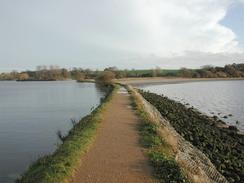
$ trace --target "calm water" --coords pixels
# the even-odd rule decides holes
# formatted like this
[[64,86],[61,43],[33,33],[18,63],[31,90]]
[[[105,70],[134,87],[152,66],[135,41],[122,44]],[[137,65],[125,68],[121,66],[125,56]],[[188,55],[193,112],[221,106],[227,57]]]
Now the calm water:
[[23,172],[28,166],[32,162],[42,155],[52,152],[56,149],[58,141],[56,133],[59,129],[65,134],[72,127],[70,119],[79,119],[83,116],[89,113],[93,106],[97,106],[100,102],[100,98],[104,96],[104,93],[97,88],[94,84],[88,83],[77,83],[73,81],[57,82],[8,82],[2,81],[0,84],[0,183],[13,182],[17,175]]
[[[197,82],[176,84],[156,85],[140,86],[139,88],[153,92],[159,94],[163,94],[167,96],[172,99],[179,101],[185,104],[189,103],[192,107],[193,106],[202,112],[212,116],[215,115],[217,116],[228,124],[237,126],[240,130],[244,130],[244,81],[243,80],[239,81],[211,81]],[[222,118],[225,116],[229,117],[226,119]],[[239,121],[238,125],[235,121]],[[234,116],[227,116],[230,114]]]

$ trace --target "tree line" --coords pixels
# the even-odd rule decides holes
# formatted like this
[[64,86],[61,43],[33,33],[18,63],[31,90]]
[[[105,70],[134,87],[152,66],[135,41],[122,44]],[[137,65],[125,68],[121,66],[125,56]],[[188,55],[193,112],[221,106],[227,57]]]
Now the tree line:
[[157,67],[153,69],[143,70],[137,70],[133,69],[129,70],[125,69],[126,70],[121,70],[115,67],[110,67],[103,70],[103,71],[87,69],[77,68],[73,68],[69,70],[60,67],[55,65],[45,66],[37,66],[35,71],[28,71],[20,72],[14,71],[7,73],[0,73],[0,80],[7,80],[30,81],[46,81],[65,80],[72,79],[80,81],[87,79],[97,79],[101,78],[106,79],[134,77],[175,77],[198,78],[217,78],[240,77],[244,77],[244,64],[233,64],[229,64],[222,67],[215,67],[207,65],[199,69],[194,69],[182,68],[178,70],[167,70]]
[[54,65],[50,65],[52,66],[37,66],[35,71],[28,71],[20,72],[14,71],[7,73],[0,73],[0,80],[9,80],[28,81],[49,81],[64,80],[73,79],[78,80],[82,80],[86,79],[93,78],[96,76],[98,71],[93,71],[89,69],[75,68],[68,70],[65,68],[59,68],[61,67]]
[[215,67],[207,65],[208,66],[204,66],[200,69],[196,69],[194,70],[192,69],[182,68],[179,72],[179,76],[183,77],[192,78],[233,78],[244,77],[244,64],[235,64],[236,63],[232,64],[226,65],[223,67]]

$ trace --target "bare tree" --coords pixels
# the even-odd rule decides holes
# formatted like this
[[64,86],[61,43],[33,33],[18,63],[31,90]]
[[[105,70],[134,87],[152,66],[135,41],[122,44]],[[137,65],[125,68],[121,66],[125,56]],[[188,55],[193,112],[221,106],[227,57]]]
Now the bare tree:
[[19,74],[18,75],[18,80],[25,81],[23,80],[28,80],[29,78],[29,77],[28,73],[21,73]]

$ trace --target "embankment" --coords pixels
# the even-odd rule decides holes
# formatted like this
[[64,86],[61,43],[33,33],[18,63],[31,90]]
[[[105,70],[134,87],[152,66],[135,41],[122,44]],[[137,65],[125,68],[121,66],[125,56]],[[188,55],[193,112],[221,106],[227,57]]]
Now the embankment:
[[[157,116],[162,115],[168,122],[162,119],[164,125],[164,129],[170,129],[170,126],[174,127],[169,131],[167,139],[171,136],[173,131],[175,131],[173,134],[178,134],[179,139],[175,144],[177,151],[178,161],[182,161],[187,160],[187,164],[194,167],[198,170],[197,166],[211,179],[215,180],[215,177],[221,177],[221,175],[217,175],[217,170],[230,182],[244,182],[244,136],[238,134],[235,128],[225,129],[217,127],[220,122],[218,119],[210,118],[191,108],[187,108],[182,104],[169,99],[166,97],[140,90],[140,94],[146,99],[145,105],[152,105],[154,107],[161,113],[156,115],[152,109],[151,113]],[[189,142],[181,144],[183,138]],[[218,181],[226,182],[222,178]],[[183,136],[182,140],[179,136]],[[192,148],[184,148],[188,146]],[[194,158],[190,155],[193,154]],[[212,162],[208,161],[209,158]],[[216,172],[213,174],[210,172]],[[194,146],[189,145],[190,143]],[[201,152],[205,154],[204,156]],[[150,104],[146,102],[150,102]]]
[[89,147],[96,137],[96,133],[102,119],[102,113],[106,108],[107,104],[111,99],[115,92],[117,88],[116,86],[112,86],[101,104],[90,114],[83,118],[76,124],[74,126],[67,136],[62,138],[63,143],[61,144],[53,154],[45,156],[39,159],[27,169],[27,171],[16,181],[22,183],[57,183],[68,182],[70,177],[73,175],[75,168],[79,165],[81,157],[85,154]]
[[143,148],[139,143],[139,139],[138,126],[140,123],[138,116],[136,115],[131,107],[131,102],[130,97],[124,88],[121,88],[114,96],[112,101],[108,104],[107,109],[103,114],[103,119],[97,135],[96,141],[93,144],[86,155],[82,157],[81,165],[77,169],[75,174],[71,182],[74,183],[91,183],[95,182],[106,183],[113,183],[111,182],[120,183],[152,183],[157,182],[151,174],[151,168],[143,152]]
[[[147,101],[135,90],[130,87],[129,86],[129,90],[131,90],[134,96],[140,104],[140,110],[146,114],[149,122],[154,123],[156,126],[157,135],[158,133],[162,139],[168,144],[168,148],[169,153],[183,171],[191,182],[200,183],[210,183],[214,182],[221,183],[226,183],[227,181],[217,170],[211,162],[208,157],[190,143],[183,138],[172,126],[170,122],[164,118],[162,116],[154,106]],[[142,95],[148,99],[143,93],[141,90]]]
[[139,126],[140,136],[141,137],[140,142],[145,148],[145,152],[153,168],[153,173],[156,178],[161,182],[169,182],[186,183],[190,181],[186,174],[178,164],[175,160],[175,155],[174,150],[171,144],[168,141],[168,136],[166,140],[159,132],[160,130],[160,125],[156,122],[154,117],[152,117],[143,104],[144,100],[137,91],[127,85],[126,87],[130,94],[132,99],[133,105],[137,113],[140,118],[140,122]]

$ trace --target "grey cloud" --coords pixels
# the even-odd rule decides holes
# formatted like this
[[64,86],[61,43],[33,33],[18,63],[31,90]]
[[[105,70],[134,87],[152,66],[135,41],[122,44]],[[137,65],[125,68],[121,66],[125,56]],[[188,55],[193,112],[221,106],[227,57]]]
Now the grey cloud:
[[[37,65],[44,64],[57,64],[61,66],[70,67],[74,66],[79,67],[103,68],[110,65],[114,65],[124,68],[137,67],[141,68],[152,67],[157,64],[179,67],[183,64],[195,66],[204,65],[210,57],[216,65],[225,62],[220,60],[230,61],[230,57],[235,56],[237,51],[241,55],[242,49],[239,45],[235,35],[231,30],[219,24],[219,22],[224,16],[228,8],[229,4],[233,0],[217,0],[213,5],[209,1],[197,0],[188,0],[186,4],[179,0],[164,1],[158,0],[125,0],[121,1],[117,0],[90,1],[82,0],[44,0],[40,1],[26,0],[0,0],[0,70],[23,69],[27,68],[32,69]],[[199,55],[200,60],[197,56],[187,54],[181,57],[176,55],[184,55],[186,49],[196,53],[200,51],[205,52],[211,52],[207,56]],[[214,53],[222,58],[218,60]],[[177,54],[172,58],[172,52]],[[225,56],[220,52],[227,52]],[[187,57],[186,61],[182,61],[184,57]],[[209,11],[206,16],[206,9]],[[158,55],[153,57],[150,55]]]

